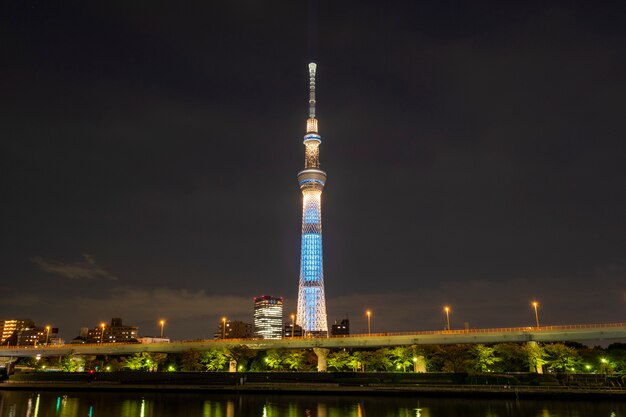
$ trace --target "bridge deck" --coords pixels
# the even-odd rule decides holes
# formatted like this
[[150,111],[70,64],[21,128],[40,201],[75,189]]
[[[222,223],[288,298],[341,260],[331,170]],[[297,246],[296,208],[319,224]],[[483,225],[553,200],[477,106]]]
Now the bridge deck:
[[492,343],[537,341],[542,342],[576,341],[626,339],[626,323],[610,323],[608,324],[589,324],[556,326],[524,327],[438,331],[421,331],[415,332],[364,334],[321,338],[288,338],[277,340],[249,339],[205,340],[177,341],[169,343],[138,344],[134,343],[88,344],[74,344],[28,347],[0,347],[0,357],[57,356],[71,354],[94,354],[119,355],[140,352],[151,352],[174,353],[192,349],[199,350],[230,348],[243,345],[255,350],[312,348],[316,347],[329,348],[375,347],[426,344]]

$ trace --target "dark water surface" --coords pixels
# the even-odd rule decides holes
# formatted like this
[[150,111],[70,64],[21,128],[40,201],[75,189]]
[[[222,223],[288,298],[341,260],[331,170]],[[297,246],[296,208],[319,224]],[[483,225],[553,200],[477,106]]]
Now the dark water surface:
[[587,401],[516,400],[454,399],[406,397],[291,395],[274,395],[252,394],[238,395],[147,393],[107,393],[0,391],[0,417],[106,417],[110,416],[131,417],[177,417],[181,416],[190,417],[342,417],[492,417],[626,417],[626,403],[619,402],[591,400]]

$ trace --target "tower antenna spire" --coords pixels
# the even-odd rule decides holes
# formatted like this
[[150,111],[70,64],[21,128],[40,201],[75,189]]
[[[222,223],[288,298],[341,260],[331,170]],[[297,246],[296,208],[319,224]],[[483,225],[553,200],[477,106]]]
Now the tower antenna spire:
[[315,108],[316,104],[315,93],[315,83],[316,67],[316,63],[312,62],[313,63],[309,63],[309,103],[309,118],[315,118]]

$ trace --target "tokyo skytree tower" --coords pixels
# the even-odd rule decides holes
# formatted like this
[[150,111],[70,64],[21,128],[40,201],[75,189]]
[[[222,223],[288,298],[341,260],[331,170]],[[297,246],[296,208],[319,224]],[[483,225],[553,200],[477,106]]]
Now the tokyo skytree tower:
[[315,85],[316,63],[309,63],[310,82],[309,111],[303,143],[305,147],[305,169],[298,173],[298,181],[303,197],[301,259],[296,324],[301,326],[304,335],[327,335],[328,329],[325,300],[322,247],[321,197],[327,176],[325,172],[319,169],[319,148],[322,140],[318,132],[318,121],[315,117]]

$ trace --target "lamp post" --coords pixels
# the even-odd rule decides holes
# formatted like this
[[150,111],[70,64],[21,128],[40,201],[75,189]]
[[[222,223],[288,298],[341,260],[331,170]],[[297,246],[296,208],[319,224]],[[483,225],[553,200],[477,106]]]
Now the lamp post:
[[451,330],[450,321],[450,308],[449,306],[445,306],[444,309],[446,316],[447,326],[447,330],[449,331]]
[[48,345],[49,341],[49,336],[51,328],[50,324],[45,327],[46,331],[46,343],[44,344]]
[[225,339],[226,327],[226,317],[223,317],[222,320],[222,339]]
[[371,334],[371,312],[372,311],[368,310],[366,312],[367,317],[368,329],[368,336],[372,335]]
[[103,342],[105,327],[106,326],[104,322],[100,324],[101,330],[101,339],[100,343],[104,343]]
[[537,328],[540,327],[538,313],[538,308],[539,304],[537,301],[533,301],[532,304],[534,310],[536,322],[536,326]]
[[160,338],[163,339],[164,329],[165,320],[160,320],[159,325],[160,323]]
[[293,314],[291,314],[292,326],[292,333],[291,337],[292,339],[294,338],[295,330],[295,315]]

